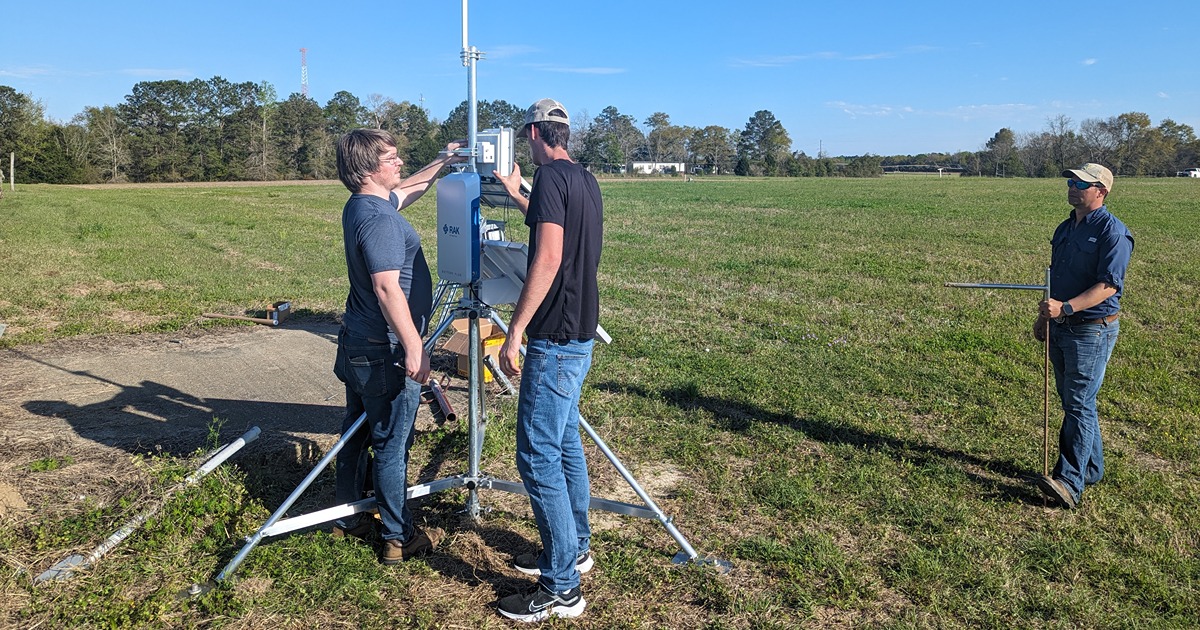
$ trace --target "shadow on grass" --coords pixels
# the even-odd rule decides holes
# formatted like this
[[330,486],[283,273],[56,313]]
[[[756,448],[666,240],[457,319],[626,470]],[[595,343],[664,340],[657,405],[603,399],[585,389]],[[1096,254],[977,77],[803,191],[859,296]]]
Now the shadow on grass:
[[892,459],[923,465],[940,463],[957,468],[971,480],[991,493],[1010,501],[1038,505],[1043,505],[1043,497],[1031,484],[1034,473],[1012,462],[992,459],[915,440],[899,438],[870,432],[848,424],[838,424],[810,417],[805,418],[774,412],[733,400],[698,394],[693,387],[682,386],[658,390],[623,383],[601,382],[593,386],[600,390],[626,395],[666,400],[680,409],[690,411],[700,410],[712,415],[714,428],[743,434],[756,422],[788,427],[815,441],[828,444],[845,444],[864,450],[886,452]]

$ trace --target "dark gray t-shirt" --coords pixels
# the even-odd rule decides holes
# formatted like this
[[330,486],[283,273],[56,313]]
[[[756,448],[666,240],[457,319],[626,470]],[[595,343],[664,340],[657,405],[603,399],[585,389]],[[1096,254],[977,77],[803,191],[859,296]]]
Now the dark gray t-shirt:
[[391,335],[371,282],[371,274],[385,271],[400,270],[399,282],[408,303],[412,319],[419,333],[424,337],[432,307],[432,282],[430,272],[420,244],[420,237],[411,225],[398,211],[398,198],[393,192],[388,201],[373,195],[353,194],[344,207],[342,221],[344,244],[350,287],[343,324],[351,335],[369,339],[395,341],[395,334]]
[[526,223],[530,228],[530,265],[536,254],[537,231],[539,223],[553,223],[563,227],[564,235],[562,263],[549,292],[531,319],[527,332],[530,337],[559,340],[590,340],[595,338],[598,322],[599,305],[597,271],[602,249],[603,205],[599,187],[594,177],[583,167],[567,160],[557,160],[539,167],[535,173]]

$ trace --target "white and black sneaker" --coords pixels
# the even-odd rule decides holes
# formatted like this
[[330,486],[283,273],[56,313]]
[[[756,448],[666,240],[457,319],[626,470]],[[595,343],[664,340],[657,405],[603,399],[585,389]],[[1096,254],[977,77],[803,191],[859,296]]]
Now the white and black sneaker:
[[[540,576],[541,572],[538,566],[539,554],[527,553],[515,557],[513,563],[514,568],[523,573],[533,576]],[[581,574],[586,573],[594,567],[594,559],[589,549],[578,555],[576,559],[575,569]]]
[[582,595],[582,589],[578,586],[567,591],[556,593],[549,591],[539,583],[526,592],[511,595],[499,600],[499,612],[509,618],[523,622],[536,622],[544,620],[552,616],[566,618],[575,618],[583,613],[586,603]]

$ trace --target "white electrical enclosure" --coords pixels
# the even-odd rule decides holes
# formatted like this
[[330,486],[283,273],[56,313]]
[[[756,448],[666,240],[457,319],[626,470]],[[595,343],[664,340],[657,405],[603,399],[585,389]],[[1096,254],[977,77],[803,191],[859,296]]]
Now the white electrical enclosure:
[[478,132],[476,143],[477,154],[476,161],[476,171],[483,177],[491,177],[494,170],[498,171],[501,176],[511,175],[514,158],[514,129],[503,127]]
[[437,259],[439,278],[443,281],[462,284],[471,284],[479,278],[481,245],[480,178],[476,172],[458,172],[450,174],[439,180],[437,187],[438,248]]

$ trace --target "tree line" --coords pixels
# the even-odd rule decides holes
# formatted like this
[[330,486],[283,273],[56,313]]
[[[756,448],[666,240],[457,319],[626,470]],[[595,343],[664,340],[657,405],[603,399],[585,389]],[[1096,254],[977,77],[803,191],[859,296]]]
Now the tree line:
[[1200,142],[1191,126],[1165,118],[1155,127],[1147,113],[1129,112],[1117,116],[1085,119],[1076,127],[1069,117],[1062,115],[1049,118],[1041,131],[1018,133],[1009,128],[1001,128],[976,152],[965,151],[952,154],[928,154],[886,157],[882,163],[885,169],[904,170],[927,170],[932,167],[946,167],[959,171],[965,176],[1020,177],[1059,177],[1063,170],[1088,162],[1106,164],[1117,176],[1173,176],[1180,171],[1200,165]]
[[[364,101],[346,91],[337,92],[324,106],[298,92],[281,101],[270,83],[233,83],[217,76],[209,80],[140,82],[117,106],[88,107],[65,123],[47,120],[39,100],[0,84],[0,153],[16,152],[16,180],[25,183],[156,182],[335,179],[335,142],[340,135],[354,128],[369,127],[391,131],[408,169],[430,162],[447,142],[467,136],[467,102],[462,102],[439,121],[419,105],[372,94]],[[1191,127],[1166,120],[1154,127],[1146,114],[1130,113],[1107,119],[1087,119],[1076,129],[1065,115],[1050,120],[1042,132],[1019,134],[1003,128],[978,151],[923,155],[814,157],[792,150],[789,133],[769,110],[756,111],[740,130],[715,125],[696,127],[673,125],[665,112],[654,112],[642,122],[610,105],[593,118],[582,110],[574,114],[570,151],[573,157],[597,173],[624,173],[632,160],[684,164],[693,173],[764,176],[877,177],[885,170],[927,170],[946,167],[973,176],[1058,176],[1062,169],[1087,161],[1106,163],[1119,175],[1167,175],[1196,164],[1200,148]],[[524,108],[499,100],[478,102],[478,128],[522,125]],[[525,173],[533,171],[522,139],[515,154]]]

